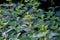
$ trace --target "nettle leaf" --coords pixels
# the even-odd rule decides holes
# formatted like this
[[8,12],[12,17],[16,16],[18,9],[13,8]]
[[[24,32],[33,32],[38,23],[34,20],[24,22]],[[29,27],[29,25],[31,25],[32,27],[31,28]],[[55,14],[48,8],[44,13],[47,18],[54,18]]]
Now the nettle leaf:
[[56,17],[57,16],[52,16],[51,20],[54,21],[55,21]]
[[44,39],[46,38],[43,37],[39,38],[39,40],[46,40]]
[[36,26],[41,30],[39,31],[43,32],[47,31],[48,27],[48,26],[43,23],[39,26]]
[[59,28],[57,24],[54,26],[54,27],[57,32],[58,27]]
[[24,19],[27,20],[31,20],[32,18],[32,16],[27,12]]
[[44,15],[41,15],[41,19],[44,20]]

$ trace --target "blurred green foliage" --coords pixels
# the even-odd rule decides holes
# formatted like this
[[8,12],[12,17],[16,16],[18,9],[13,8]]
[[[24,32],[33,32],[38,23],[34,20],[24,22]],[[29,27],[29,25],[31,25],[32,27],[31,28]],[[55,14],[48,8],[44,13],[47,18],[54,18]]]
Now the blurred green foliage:
[[[23,1],[27,3],[26,4],[20,3],[24,0],[20,0],[22,1],[17,3],[16,4],[11,2],[13,0],[5,0],[10,2],[10,4],[4,3],[5,4],[0,4],[0,40],[57,40],[55,39],[59,40],[60,38],[60,17],[55,15],[57,14],[56,13],[54,13],[58,11],[52,11],[56,9],[53,7],[51,8],[54,8],[50,10],[50,9],[47,11],[42,10],[44,9],[40,9],[37,7],[41,4],[37,1],[39,0],[25,0]],[[57,12],[58,16],[59,14]]]

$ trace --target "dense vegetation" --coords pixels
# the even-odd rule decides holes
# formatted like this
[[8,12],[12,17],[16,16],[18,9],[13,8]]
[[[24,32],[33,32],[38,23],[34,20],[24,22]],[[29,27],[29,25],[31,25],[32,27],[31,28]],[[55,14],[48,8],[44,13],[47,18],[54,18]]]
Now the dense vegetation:
[[[48,4],[47,5],[45,4],[44,5],[41,1],[41,3],[37,0],[23,0],[16,2],[18,1],[13,2],[15,1],[12,2],[11,0],[7,0],[2,4],[0,4],[0,40],[60,40],[60,7],[59,6],[55,6],[54,3],[54,1],[51,2],[51,6],[47,6]],[[46,7],[44,7],[45,5],[46,5]],[[44,2],[46,3],[48,2]]]

